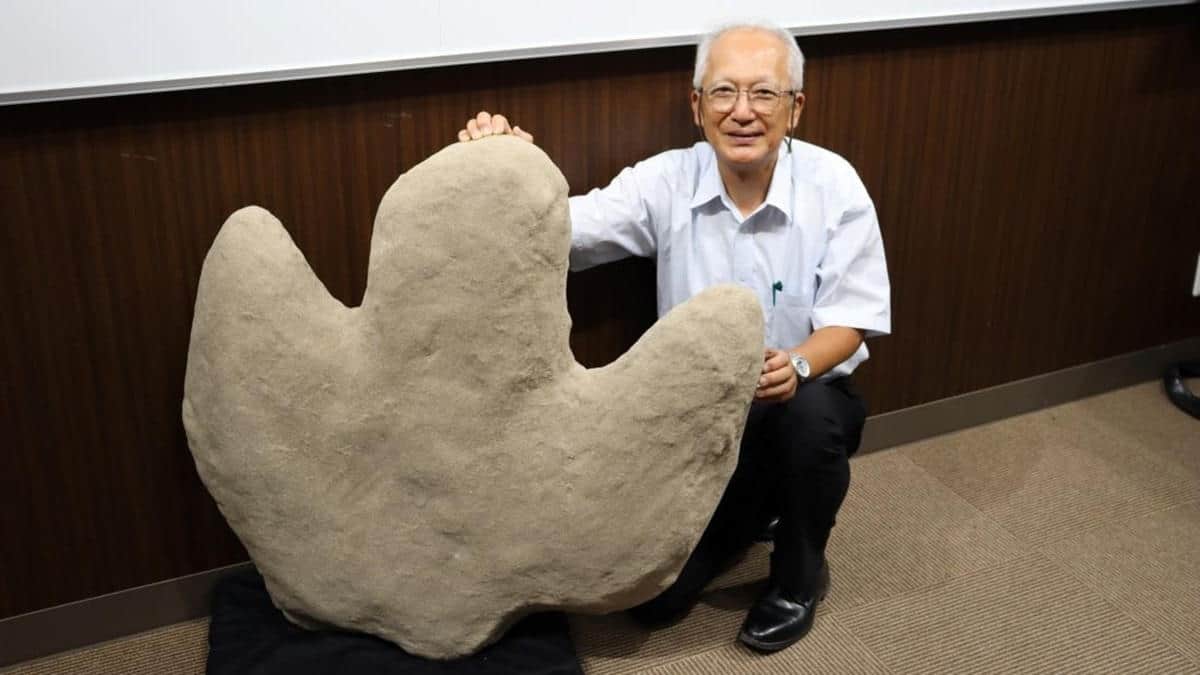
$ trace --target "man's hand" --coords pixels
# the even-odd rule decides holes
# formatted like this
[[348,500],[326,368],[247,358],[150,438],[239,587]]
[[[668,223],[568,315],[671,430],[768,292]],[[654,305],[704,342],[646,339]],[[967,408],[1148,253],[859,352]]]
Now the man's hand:
[[467,121],[466,127],[458,132],[458,141],[466,142],[494,135],[513,135],[532,143],[533,136],[518,126],[512,127],[503,115],[492,115],[485,111],[480,111],[476,117]]
[[755,400],[765,402],[777,403],[786,401],[792,398],[798,385],[798,379],[787,351],[770,348],[766,348],[762,371],[755,394]]

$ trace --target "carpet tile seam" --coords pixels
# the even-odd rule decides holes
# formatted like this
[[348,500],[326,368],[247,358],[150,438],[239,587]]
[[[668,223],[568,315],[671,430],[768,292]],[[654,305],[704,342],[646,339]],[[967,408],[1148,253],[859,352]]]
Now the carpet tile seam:
[[[830,614],[839,618],[839,622],[843,622],[849,616],[858,613],[864,613],[878,605],[903,600],[907,597],[920,597],[967,578],[974,575],[979,575],[999,570],[1015,560],[1032,557],[1033,551],[1026,551],[1012,559],[995,562],[960,576],[941,579],[931,585],[907,589],[893,595],[883,598],[876,598],[852,608],[840,609]],[[842,625],[849,627],[844,622]]]
[[[1103,593],[1086,580],[1080,577],[1073,568],[1059,562],[1042,549],[1036,552],[1087,589],[1094,595],[1131,621],[1161,644],[1177,654],[1186,661],[1200,669],[1200,660],[1179,649],[1175,644],[1162,638],[1164,632],[1148,625],[1113,602]],[[1200,500],[1193,500],[1187,503],[1173,506],[1162,509],[1155,513],[1162,513],[1178,508],[1200,504]],[[1117,524],[1123,527],[1133,520],[1144,517],[1149,517],[1147,513]]]
[[[1089,523],[1086,527],[1072,530],[1067,536],[1056,533],[1045,538],[1033,538],[1021,535],[998,519],[995,509],[982,510],[983,514],[1007,531],[1030,550],[1036,551],[1065,539],[1089,533],[1109,525],[1121,523],[1194,503],[1200,500],[1191,499],[1180,502],[1152,504],[1144,508],[1129,508],[1126,512],[1116,516],[1099,520],[1089,520],[1089,514],[1080,512],[1076,509],[1070,523],[1054,523],[1041,528],[1033,528],[1036,533],[1051,532],[1079,522]],[[1037,514],[1030,513],[1027,517],[1014,519],[1013,524],[1025,524],[1028,520],[1036,518]],[[1142,502],[1131,498],[1116,506],[1136,505]],[[1052,501],[1053,497],[1044,495],[1038,501]],[[947,485],[956,494],[960,494],[952,487]]]
[[1200,500],[1190,500],[1180,503],[1165,505],[1159,505],[1151,510],[1133,512],[1116,517],[1111,520],[1105,520],[1081,529],[1074,531],[1067,536],[1035,543],[1027,540],[1022,540],[1032,551],[1041,552],[1047,548],[1078,537],[1092,534],[1106,527],[1115,526],[1123,526],[1135,520],[1163,513],[1177,508],[1181,508],[1197,504]]
[[1045,561],[1077,582],[1095,598],[1126,619],[1139,629],[1153,642],[1182,658],[1185,662],[1200,666],[1172,644],[1162,639],[1160,635],[1160,631],[1154,630],[1113,602],[1109,598],[1081,579],[1069,568],[1061,564],[1043,552],[1036,552]]
[[838,621],[836,615],[832,613],[825,616],[826,620],[832,622],[842,633],[850,638],[854,643],[860,647],[863,653],[869,655],[881,671],[890,675],[895,675],[895,673],[878,654],[865,643],[861,639],[858,635],[842,622]]
[[839,614],[854,611],[909,594],[928,592],[942,585],[1014,559],[1034,552],[1027,542],[1016,534],[1002,523],[973,503],[958,491],[909,457],[896,449],[892,449],[897,451],[894,456],[902,459],[921,474],[953,495],[981,521],[987,523],[1008,535],[1014,543],[1022,547],[1003,559],[991,561],[963,574],[946,576],[938,579],[932,583],[909,589],[881,598],[874,598],[861,604],[836,610]]
[[1013,558],[1007,558],[983,562],[978,567],[955,574],[946,575],[930,580],[922,580],[910,587],[892,592],[881,591],[871,597],[861,597],[854,600],[840,601],[830,609],[830,613],[844,614],[864,608],[876,603],[888,601],[909,593],[927,593],[943,585],[982,571],[994,565],[1001,565]]
[[1021,556],[996,563],[974,571],[969,574],[951,579],[946,579],[933,586],[917,589],[909,589],[890,598],[874,601],[870,604],[858,607],[853,610],[839,613],[840,619],[844,621],[850,619],[850,615],[858,613],[866,613],[873,605],[889,602],[901,601],[907,596],[920,597],[950,585],[964,582],[969,577],[974,576],[983,577],[979,582],[987,582],[991,580],[989,577],[1003,574],[1006,568],[1022,563],[1022,560],[1035,561],[1040,557],[1036,552],[1028,551]]
[[[990,514],[971,502],[964,496],[952,487],[909,458],[902,455],[897,455],[921,473],[920,474],[945,490],[956,498],[962,506],[971,511],[973,517],[966,521],[971,522],[977,521],[994,526],[1009,536],[1016,543],[1023,543],[1015,534]],[[888,528],[883,531],[883,537],[891,536],[902,540],[905,535],[896,532],[896,528]]]
[[[1152,457],[1155,462],[1172,466],[1178,471],[1158,472],[1150,472],[1148,475],[1156,487],[1165,484],[1170,487],[1171,483],[1190,482],[1186,479],[1194,477],[1194,472],[1187,470],[1188,466],[1171,455],[1165,455],[1150,448],[1144,448],[1148,455]],[[1061,443],[1087,457],[1104,462],[1104,457],[1092,451],[1067,435],[1059,435],[1052,438],[1042,439],[1049,442]],[[1073,402],[1035,411],[1025,414],[1035,419],[1046,415],[1060,407],[1072,405]],[[913,443],[895,447],[906,456],[925,441],[918,441]],[[984,429],[991,425],[983,425],[956,432],[967,434]],[[914,459],[909,457],[918,467],[925,468]],[[998,424],[1012,420],[1001,420]]]
[[908,594],[925,594],[944,585],[1007,563],[1015,559],[1019,559],[1030,555],[1034,551],[1027,549],[1015,550],[1013,555],[1003,558],[991,560],[981,559],[979,567],[956,574],[949,574],[899,591],[885,596],[873,597],[852,606],[840,607],[835,611],[841,614],[860,609],[882,602],[893,600]]
[[[1189,495],[1194,493],[1186,484],[1177,482],[1149,484],[1133,483],[1124,484],[1122,494],[1108,493],[1105,500],[1099,502],[1095,505],[1116,509],[1126,508],[1144,503],[1148,498],[1154,501],[1148,508],[1161,508],[1178,504],[1188,500]],[[1077,486],[1059,486],[1063,488],[1056,492],[1046,490],[1040,494],[1023,495],[1019,498],[996,500],[991,504],[976,507],[988,513],[1001,512],[1020,507],[1027,508],[1032,505],[1052,504],[1064,507],[1063,490],[1070,488],[1072,496],[1078,499],[1089,500],[1095,496],[1079,490]],[[1082,518],[1086,515],[1072,509],[1071,513],[1078,518]],[[1067,499],[1065,506],[1074,506],[1075,499]],[[1141,489],[1131,493],[1131,488]]]
[[[1195,498],[1180,503],[1163,506],[1151,511],[1131,516],[1127,518],[1106,523],[1106,525],[1121,526],[1127,525],[1134,520],[1164,513],[1172,510],[1184,508],[1192,506],[1200,506],[1200,498]],[[1081,535],[1090,533],[1090,531],[1087,531],[1078,533]],[[1037,547],[1039,553],[1042,547]]]
[[1021,543],[1023,543],[1019,537],[982,508],[971,501],[967,496],[962,494],[951,485],[947,483],[911,458],[901,453],[897,454],[902,457],[925,476],[947,490],[972,509],[983,519],[989,521],[994,525],[1005,531],[1014,539]]

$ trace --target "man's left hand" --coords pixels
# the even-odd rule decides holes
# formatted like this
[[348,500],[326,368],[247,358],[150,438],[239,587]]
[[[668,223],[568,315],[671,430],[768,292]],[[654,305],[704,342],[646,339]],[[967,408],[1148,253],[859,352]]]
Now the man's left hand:
[[799,382],[787,351],[767,347],[761,374],[755,394],[755,401],[779,403],[787,401],[794,396]]

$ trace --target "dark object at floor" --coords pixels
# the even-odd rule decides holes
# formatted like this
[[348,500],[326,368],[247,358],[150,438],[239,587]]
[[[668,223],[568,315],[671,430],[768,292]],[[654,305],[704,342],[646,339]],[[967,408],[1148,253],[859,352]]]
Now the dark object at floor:
[[1185,379],[1200,377],[1200,360],[1175,364],[1168,368],[1163,377],[1164,385],[1168,398],[1179,408],[1196,419],[1200,419],[1200,398],[1188,389]]
[[274,607],[257,570],[251,569],[225,577],[214,589],[207,669],[208,675],[311,675],[368,673],[382,675],[466,674],[497,675],[583,675],[569,635],[566,617],[560,613],[548,613],[529,616],[518,623],[498,642],[470,657],[449,661],[433,661],[410,655],[392,643],[368,635],[330,631],[309,631],[293,625]]
[[831,583],[828,561],[822,558],[816,589],[812,597],[801,599],[793,597],[777,585],[771,584],[767,591],[750,610],[739,633],[739,641],[757,651],[772,652],[787,648],[807,635],[813,625],[817,606],[827,597]]
[[776,531],[780,521],[780,516],[775,516],[766,524],[761,533],[757,536],[756,541],[760,543],[773,543]]

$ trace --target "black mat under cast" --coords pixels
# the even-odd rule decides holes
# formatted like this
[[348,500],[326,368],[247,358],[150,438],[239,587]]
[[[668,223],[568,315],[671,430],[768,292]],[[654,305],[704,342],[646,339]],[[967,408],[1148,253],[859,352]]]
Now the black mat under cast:
[[569,636],[566,617],[559,613],[547,613],[530,616],[519,622],[498,642],[472,656],[450,661],[433,661],[410,655],[392,643],[367,635],[332,631],[310,631],[294,626],[274,606],[256,569],[251,569],[225,577],[214,589],[207,667],[208,675],[303,675],[332,674],[347,675],[363,673],[385,675],[464,674],[501,675],[581,675],[582,671]]

